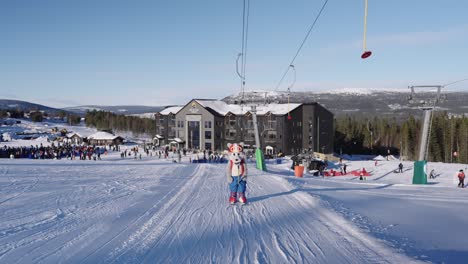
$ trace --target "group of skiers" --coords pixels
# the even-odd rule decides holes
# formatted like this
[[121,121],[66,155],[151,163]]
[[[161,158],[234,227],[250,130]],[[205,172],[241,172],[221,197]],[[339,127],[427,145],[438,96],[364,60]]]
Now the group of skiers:
[[92,159],[97,160],[101,160],[101,153],[107,151],[104,147],[88,146],[78,146],[67,143],[58,145],[52,143],[51,146],[43,146],[42,143],[40,145],[25,147],[9,147],[5,146],[2,148],[0,148],[0,158],[21,159],[19,158],[36,159],[64,159],[64,158],[73,160],[79,157],[80,160]]

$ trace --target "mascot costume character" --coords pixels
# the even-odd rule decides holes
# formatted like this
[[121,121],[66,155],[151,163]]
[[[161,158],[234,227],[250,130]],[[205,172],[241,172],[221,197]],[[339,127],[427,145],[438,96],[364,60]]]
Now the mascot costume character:
[[247,200],[245,196],[247,175],[247,167],[245,161],[243,150],[243,146],[240,144],[232,144],[228,143],[229,155],[229,159],[226,172],[230,190],[230,194],[229,201],[232,204],[236,203],[236,199],[243,204],[247,203]]

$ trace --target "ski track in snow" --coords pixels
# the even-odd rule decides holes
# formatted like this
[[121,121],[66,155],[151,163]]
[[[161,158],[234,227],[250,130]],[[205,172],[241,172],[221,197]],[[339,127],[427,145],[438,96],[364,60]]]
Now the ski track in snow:
[[[164,160],[138,161],[133,162],[116,160],[111,162],[92,163],[87,161],[16,161],[0,162],[0,186],[2,193],[0,203],[0,262],[9,263],[212,263],[409,263],[418,261],[398,253],[396,249],[369,235],[337,212],[331,210],[320,197],[299,189],[279,173],[258,171],[251,166],[247,187],[248,205],[230,205],[227,201],[229,192],[225,176],[225,164],[173,164]],[[426,199],[431,198],[423,194],[413,194],[414,198]],[[368,195],[382,195],[380,192],[364,191]],[[402,194],[383,193],[395,197]],[[432,199],[448,200],[443,197],[437,198]]]

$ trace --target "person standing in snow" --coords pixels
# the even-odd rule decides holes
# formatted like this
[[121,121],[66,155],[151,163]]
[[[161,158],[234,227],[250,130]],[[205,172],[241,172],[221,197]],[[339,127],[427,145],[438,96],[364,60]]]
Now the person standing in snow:
[[239,202],[243,204],[247,202],[245,195],[246,189],[247,172],[247,168],[243,151],[243,146],[240,144],[232,144],[228,143],[229,155],[229,161],[227,165],[226,175],[229,184],[230,192],[229,202],[232,204],[235,204],[237,197]]
[[435,171],[436,170],[432,169],[429,176],[430,179],[435,179]]
[[458,176],[459,182],[458,187],[464,188],[464,183],[465,175],[463,170],[460,170],[458,174]]
[[399,173],[402,173],[403,171],[403,165],[401,162],[398,166],[399,169],[398,170]]

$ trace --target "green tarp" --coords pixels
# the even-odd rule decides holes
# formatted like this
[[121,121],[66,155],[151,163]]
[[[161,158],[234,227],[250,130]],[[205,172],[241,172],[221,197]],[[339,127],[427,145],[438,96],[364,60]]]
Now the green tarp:
[[423,160],[421,161],[416,161],[415,160],[414,165],[413,184],[427,184],[427,180],[426,165],[427,161]]
[[263,152],[259,149],[257,148],[255,153],[256,161],[256,165],[257,169],[264,171],[266,171],[266,169],[264,157]]

